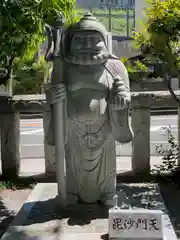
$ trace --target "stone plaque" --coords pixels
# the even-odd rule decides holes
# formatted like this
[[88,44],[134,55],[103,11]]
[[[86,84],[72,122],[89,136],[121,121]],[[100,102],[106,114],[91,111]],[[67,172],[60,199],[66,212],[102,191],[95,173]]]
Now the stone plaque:
[[145,240],[154,239],[159,240],[163,240],[163,232],[162,215],[162,211],[157,210],[135,209],[127,209],[113,208],[109,210],[109,239],[116,239],[123,240],[128,239],[133,240],[141,240],[139,239]]

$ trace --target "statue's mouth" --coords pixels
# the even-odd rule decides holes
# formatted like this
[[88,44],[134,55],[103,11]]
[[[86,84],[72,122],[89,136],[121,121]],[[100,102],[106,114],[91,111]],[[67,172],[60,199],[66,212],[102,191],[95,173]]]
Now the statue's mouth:
[[101,49],[89,49],[85,48],[87,49],[79,49],[70,53],[67,60],[75,62],[77,64],[89,65],[96,64],[100,62],[104,62],[107,58],[108,57],[108,53],[105,52]]

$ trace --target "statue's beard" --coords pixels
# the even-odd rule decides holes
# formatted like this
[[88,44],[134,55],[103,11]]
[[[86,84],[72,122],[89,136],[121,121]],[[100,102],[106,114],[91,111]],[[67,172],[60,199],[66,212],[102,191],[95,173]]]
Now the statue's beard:
[[82,51],[71,52],[68,57],[68,62],[70,62],[74,64],[81,65],[94,65],[103,63],[108,59],[109,55],[109,53],[105,51],[94,51],[80,50]]

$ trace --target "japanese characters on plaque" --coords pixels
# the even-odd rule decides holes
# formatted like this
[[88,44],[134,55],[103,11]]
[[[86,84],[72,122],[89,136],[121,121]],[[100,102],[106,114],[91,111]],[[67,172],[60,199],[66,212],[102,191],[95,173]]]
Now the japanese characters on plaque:
[[120,239],[139,239],[156,239],[160,240],[161,239],[163,240],[163,236],[162,215],[162,211],[155,210],[137,209],[136,210],[128,209],[113,208],[109,210],[109,239],[113,238]]

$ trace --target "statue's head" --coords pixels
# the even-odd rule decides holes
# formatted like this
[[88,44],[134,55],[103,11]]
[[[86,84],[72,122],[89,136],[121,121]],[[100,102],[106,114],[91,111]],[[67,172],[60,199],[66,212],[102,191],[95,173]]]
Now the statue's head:
[[105,27],[94,17],[89,13],[90,14],[85,14],[83,18],[67,30],[65,40],[66,45],[65,56],[66,60],[73,63],[83,65],[93,65],[101,63],[106,61],[109,56],[108,43],[108,36],[109,34]]

